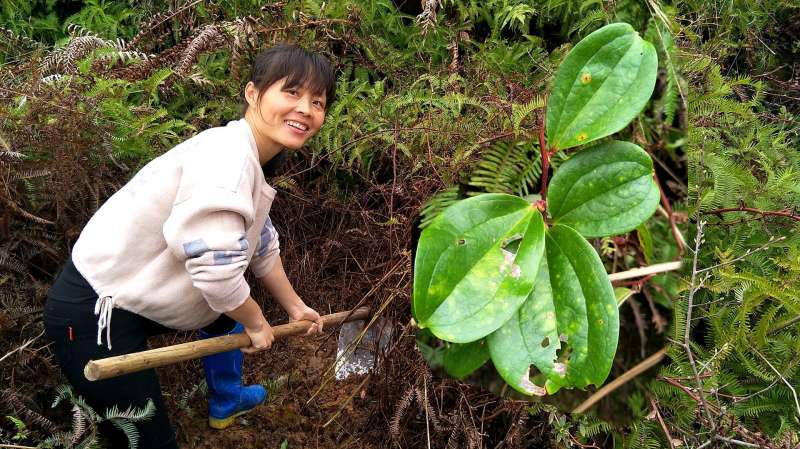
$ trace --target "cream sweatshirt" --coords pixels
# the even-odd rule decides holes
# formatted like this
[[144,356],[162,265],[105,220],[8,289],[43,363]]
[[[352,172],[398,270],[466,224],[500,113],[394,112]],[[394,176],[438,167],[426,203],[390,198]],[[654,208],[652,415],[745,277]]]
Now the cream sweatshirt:
[[268,215],[276,191],[266,183],[259,161],[255,140],[247,122],[243,119],[201,132],[148,163],[95,213],[83,230],[73,249],[72,257],[75,266],[99,295],[95,313],[100,315],[98,323],[98,345],[103,327],[109,334],[112,308],[122,308],[174,329],[197,329],[214,321],[220,314],[238,308],[249,296],[250,288],[244,278],[244,271],[249,266],[257,278],[268,274],[279,256],[278,236]]

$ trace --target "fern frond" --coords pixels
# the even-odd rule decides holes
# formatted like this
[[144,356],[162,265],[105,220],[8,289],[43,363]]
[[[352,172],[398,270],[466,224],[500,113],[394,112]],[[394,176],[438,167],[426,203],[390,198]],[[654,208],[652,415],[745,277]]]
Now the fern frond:
[[490,193],[505,193],[525,196],[536,183],[541,173],[540,157],[533,144],[526,142],[501,142],[495,143],[481,155],[481,159],[470,176],[469,185]]

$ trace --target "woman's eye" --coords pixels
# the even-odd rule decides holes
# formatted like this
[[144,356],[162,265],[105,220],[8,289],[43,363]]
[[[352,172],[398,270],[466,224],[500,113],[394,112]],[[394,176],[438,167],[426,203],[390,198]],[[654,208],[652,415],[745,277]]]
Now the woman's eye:
[[291,95],[297,95],[298,91],[295,89],[288,89],[285,91]]
[[322,108],[324,108],[324,103],[322,101],[318,100],[314,100],[313,103],[316,106]]

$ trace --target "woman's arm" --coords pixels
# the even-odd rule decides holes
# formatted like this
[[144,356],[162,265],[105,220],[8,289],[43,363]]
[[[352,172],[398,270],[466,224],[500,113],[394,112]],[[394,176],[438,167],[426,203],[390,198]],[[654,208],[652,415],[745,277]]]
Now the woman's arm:
[[287,277],[282,264],[281,258],[278,256],[270,272],[258,279],[287,313],[290,317],[290,321],[307,320],[314,322],[307,334],[321,333],[323,329],[323,323],[318,313],[313,309],[306,305],[295,291]]
[[244,303],[238,307],[230,311],[226,312],[226,315],[238,322],[242,323],[245,328],[245,333],[251,338],[251,346],[246,348],[241,348],[242,352],[249,353],[255,353],[269,348],[275,339],[271,327],[264,316],[262,310],[252,297],[248,296]]

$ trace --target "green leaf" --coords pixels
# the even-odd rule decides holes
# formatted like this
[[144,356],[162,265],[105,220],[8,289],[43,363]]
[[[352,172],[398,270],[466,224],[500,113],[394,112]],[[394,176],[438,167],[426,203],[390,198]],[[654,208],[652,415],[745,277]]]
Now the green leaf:
[[[544,395],[546,390],[530,381],[530,365],[534,364],[545,375],[558,375],[555,363],[557,351],[560,347],[552,290],[550,284],[547,259],[543,256],[533,292],[515,314],[499,329],[487,337],[490,354],[497,371],[510,386],[523,394],[532,395]],[[563,363],[557,368],[563,373]]]
[[416,341],[418,350],[422,353],[423,357],[426,361],[431,369],[437,369],[443,366],[444,354],[446,350],[443,345],[438,344],[440,341],[433,336],[429,329],[420,329],[416,335]]
[[547,233],[546,250],[559,332],[566,336],[566,343],[570,348],[566,378],[568,385],[583,388],[589,384],[601,385],[608,375],[616,350],[619,331],[619,316],[616,298],[608,276],[600,259],[593,247],[572,228],[556,224]]
[[[528,395],[554,393],[564,386],[583,388],[589,384],[602,385],[610,371],[618,340],[619,322],[616,297],[599,257],[590,244],[573,229],[562,225],[555,225],[546,234],[546,256],[538,273],[535,288],[526,301],[508,322],[487,338],[492,361],[503,379],[516,390]],[[545,388],[532,383],[529,372],[531,363],[546,377]],[[558,350],[567,348],[569,356],[558,356]]]
[[481,339],[476,341],[464,344],[453,343],[446,351],[444,357],[444,370],[451,376],[457,379],[461,379],[469,375],[489,360],[489,351],[485,340]]
[[634,294],[633,290],[623,287],[615,287],[614,291],[615,296],[617,303],[618,308]]
[[651,265],[653,258],[653,243],[652,236],[645,223],[643,223],[636,227],[638,239],[646,265]]
[[652,44],[642,39],[628,23],[616,23],[602,27],[579,42],[560,65],[547,103],[546,124],[547,143],[553,148],[564,149],[588,143],[619,131],[641,112],[652,94],[655,84],[658,63],[656,51]]
[[577,153],[561,165],[554,175],[548,190],[548,209],[554,221],[572,227],[586,237],[602,237],[628,232],[647,220],[655,211],[658,205],[660,194],[653,178],[653,165],[648,153],[630,142],[610,141]]
[[420,327],[428,327],[437,337],[450,342],[465,343],[477,340],[494,331],[510,318],[532,290],[544,246],[544,223],[540,212],[529,203],[519,197],[503,194],[485,194],[460,201],[448,208],[423,231],[418,245],[415,263],[413,298],[413,313]]

